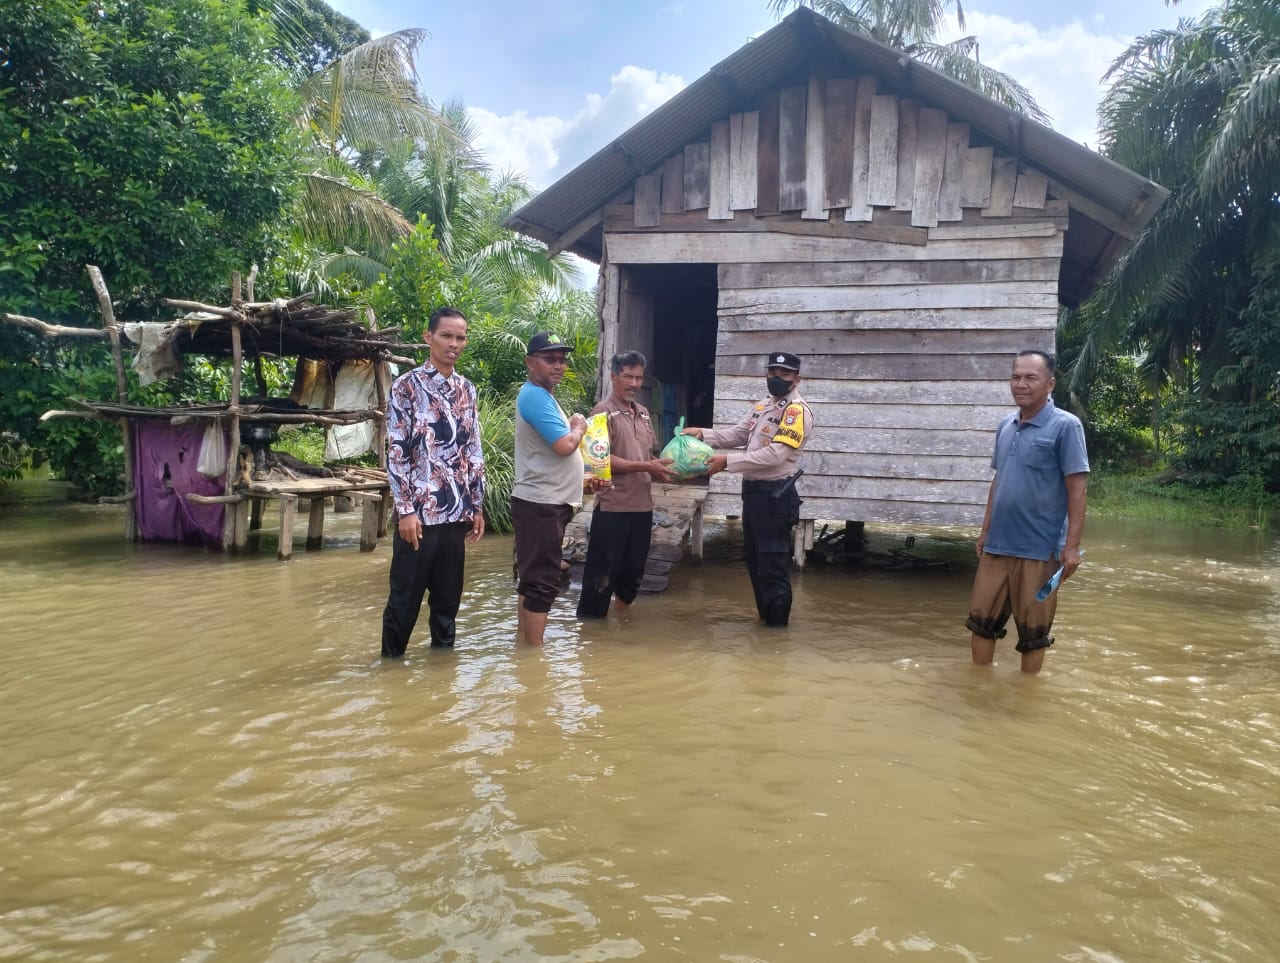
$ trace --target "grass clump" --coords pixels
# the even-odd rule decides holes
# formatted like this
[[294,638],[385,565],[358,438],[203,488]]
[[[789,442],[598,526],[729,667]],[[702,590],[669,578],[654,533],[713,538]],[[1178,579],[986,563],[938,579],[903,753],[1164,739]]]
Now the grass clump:
[[1254,478],[1237,478],[1225,485],[1208,488],[1195,487],[1184,482],[1167,480],[1167,476],[1136,472],[1104,473],[1092,473],[1089,483],[1088,512],[1090,516],[1122,517],[1136,520],[1241,529],[1269,527],[1280,515],[1280,497],[1266,491],[1261,480]]

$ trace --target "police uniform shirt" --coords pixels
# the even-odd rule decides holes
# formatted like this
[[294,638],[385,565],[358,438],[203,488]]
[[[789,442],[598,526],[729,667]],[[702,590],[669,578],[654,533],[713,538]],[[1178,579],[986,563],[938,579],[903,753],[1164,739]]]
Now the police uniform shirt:
[[798,466],[801,449],[814,424],[811,410],[795,389],[782,398],[768,396],[760,401],[745,418],[731,429],[704,429],[703,440],[714,448],[737,448],[745,445],[745,451],[727,453],[726,471],[741,473],[744,480],[781,480],[793,474]]

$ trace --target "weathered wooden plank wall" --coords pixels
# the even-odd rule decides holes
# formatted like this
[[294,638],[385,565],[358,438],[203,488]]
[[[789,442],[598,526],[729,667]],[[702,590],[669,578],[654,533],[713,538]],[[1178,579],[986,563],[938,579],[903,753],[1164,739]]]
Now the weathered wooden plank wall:
[[[715,424],[734,423],[764,393],[763,356],[774,350],[790,350],[804,358],[803,391],[818,420],[804,452],[803,517],[939,524],[977,524],[985,502],[994,425],[1012,407],[1006,383],[1013,354],[1022,348],[1054,349],[1058,280],[1069,206],[1051,180],[989,144],[973,143],[969,125],[927,105],[878,90],[878,77],[814,78],[758,97],[758,109],[713,122],[705,142],[691,144],[635,183],[634,204],[607,206],[602,213],[609,272],[607,302],[617,304],[611,342],[652,351],[653,296],[627,278],[628,264],[717,263],[718,269]],[[739,477],[723,473],[712,480],[706,511],[714,514],[738,512]]]

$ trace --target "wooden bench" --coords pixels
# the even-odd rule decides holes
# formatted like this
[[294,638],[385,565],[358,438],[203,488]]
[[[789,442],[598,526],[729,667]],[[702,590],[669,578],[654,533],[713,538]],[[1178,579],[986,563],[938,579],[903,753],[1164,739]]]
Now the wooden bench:
[[325,499],[334,496],[350,498],[362,505],[360,548],[362,552],[374,551],[378,538],[386,536],[390,500],[389,485],[377,481],[359,482],[330,478],[256,481],[228,496],[203,496],[187,494],[188,500],[201,503],[224,503],[231,514],[228,549],[242,552],[247,544],[249,531],[260,529],[264,504],[275,499],[279,504],[279,533],[278,560],[291,560],[293,548],[293,535],[299,500],[309,502],[309,512],[306,545],[307,550],[319,550],[323,542]]

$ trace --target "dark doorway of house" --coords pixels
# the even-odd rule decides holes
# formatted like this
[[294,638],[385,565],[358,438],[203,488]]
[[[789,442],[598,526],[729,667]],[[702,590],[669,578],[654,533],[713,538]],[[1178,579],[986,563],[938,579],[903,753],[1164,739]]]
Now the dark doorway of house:
[[714,264],[634,265],[633,283],[642,285],[652,294],[654,310],[653,331],[653,355],[650,366],[654,382],[650,408],[658,422],[657,429],[661,440],[669,439],[680,417],[684,416],[688,425],[709,426],[713,424],[717,327],[717,270]]

